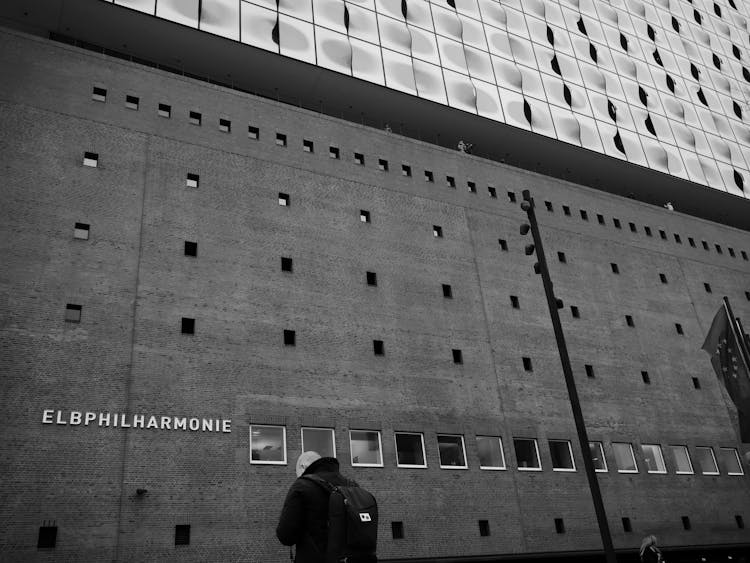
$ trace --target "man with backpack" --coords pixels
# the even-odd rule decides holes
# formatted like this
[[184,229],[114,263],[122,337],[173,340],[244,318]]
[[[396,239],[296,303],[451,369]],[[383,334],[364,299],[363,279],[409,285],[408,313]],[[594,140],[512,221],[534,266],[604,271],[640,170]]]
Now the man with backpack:
[[316,452],[308,451],[301,454],[297,462],[296,470],[297,478],[288,491],[277,528],[276,535],[283,545],[296,546],[295,563],[373,563],[377,561],[376,550],[378,513],[376,501],[372,495],[352,481],[341,475],[338,460],[331,457],[322,457]]

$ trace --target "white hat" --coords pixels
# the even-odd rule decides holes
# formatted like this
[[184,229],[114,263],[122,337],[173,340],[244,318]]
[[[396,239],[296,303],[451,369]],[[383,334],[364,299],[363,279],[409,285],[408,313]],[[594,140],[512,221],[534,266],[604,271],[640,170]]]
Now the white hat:
[[301,454],[298,459],[296,465],[296,473],[297,477],[301,477],[307,468],[313,463],[322,457],[320,454],[314,451],[306,451]]

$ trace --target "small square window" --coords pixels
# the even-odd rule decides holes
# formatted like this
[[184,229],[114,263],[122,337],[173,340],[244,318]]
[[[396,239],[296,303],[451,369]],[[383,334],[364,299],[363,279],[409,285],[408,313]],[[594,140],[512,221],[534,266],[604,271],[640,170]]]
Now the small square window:
[[462,350],[458,349],[452,349],[452,353],[453,361],[456,364],[461,364],[463,363]]
[[677,334],[682,335],[684,335],[684,333],[682,325],[679,323],[675,323],[675,327]]
[[442,284],[442,289],[444,298],[452,299],[453,295],[452,294],[452,286],[448,284]]
[[181,317],[181,334],[195,334],[195,319],[191,318]]
[[660,238],[664,240],[667,240],[667,235],[665,231],[663,230],[659,230]]
[[615,218],[613,220],[614,227],[621,230],[621,223],[619,219]]
[[688,237],[688,242],[691,247],[695,248],[696,246],[695,241],[692,237]]
[[293,330],[283,329],[283,341],[284,345],[292,347],[296,346],[296,332]]
[[702,245],[704,249],[704,250],[709,251],[710,249],[709,245],[706,240],[702,240]]
[[186,182],[186,186],[192,188],[198,188],[199,186],[199,175],[194,173],[187,173]]
[[621,473],[637,473],[638,471],[636,462],[631,443],[623,443],[613,442],[612,446],[615,456],[617,471]]
[[581,219],[585,221],[588,221],[588,216],[587,211],[583,210],[580,210]]
[[188,241],[184,241],[184,256],[197,257],[197,242]]
[[281,271],[286,272],[293,272],[293,259],[289,257],[281,257]]
[[569,216],[571,215],[571,212],[569,206],[565,205],[563,205],[563,209],[564,215]]
[[554,521],[555,525],[556,533],[560,534],[564,534],[565,533],[565,529],[564,522],[562,518],[555,518]]
[[365,158],[363,154],[355,152],[354,155],[354,162],[359,165],[365,165]]
[[674,236],[674,239],[677,244],[682,244],[681,238],[679,234],[676,233],[672,236]]
[[489,197],[496,199],[497,197],[497,192],[495,188],[491,186],[487,186],[489,187],[487,188]]
[[705,283],[704,281],[704,288],[707,293],[712,293],[712,289],[709,283]]
[[94,86],[92,92],[92,100],[102,102],[106,102],[107,90],[102,87]]
[[719,244],[715,244],[715,248],[718,254],[722,254],[723,253],[722,248]]
[[541,471],[541,465],[539,456],[538,447],[536,439],[518,438],[514,438],[513,441],[518,469],[522,471]]
[[279,192],[278,197],[278,202],[280,206],[289,206],[290,204],[290,197],[289,195],[285,193]]
[[202,114],[198,112],[194,111],[190,111],[189,114],[189,123],[193,125],[200,126],[202,122]]
[[279,132],[276,133],[275,144],[278,146],[282,147],[286,147],[287,145],[287,138],[286,134],[278,133]]
[[230,133],[231,131],[231,121],[228,119],[224,118],[220,118],[219,121],[219,129],[221,132]]
[[314,142],[310,140],[304,139],[303,140],[303,151],[309,153],[313,153],[314,151]]
[[533,368],[531,358],[527,357],[522,357],[522,361],[524,370],[528,372],[532,372]]
[[384,349],[384,342],[381,340],[373,340],[373,349],[374,355],[378,356],[382,356],[385,354]]
[[553,212],[553,206],[552,202],[548,201],[543,202],[545,203],[546,210],[549,212]]
[[379,170],[386,172],[389,170],[389,164],[387,160],[383,159],[379,159],[378,162],[378,166]]
[[302,447],[302,451],[314,451],[325,457],[336,457],[335,431],[331,428],[324,428],[304,427],[301,429]]
[[467,181],[467,188],[470,193],[476,193],[476,183],[472,181]]
[[736,257],[734,249],[732,247],[728,247],[728,249],[727,249],[730,256],[730,257],[734,258]]
[[637,233],[637,228],[634,222],[629,222],[629,227],[631,232],[636,233]]
[[589,452],[596,472],[607,472],[608,470],[602,442],[594,441],[589,441]]
[[98,167],[98,159],[99,157],[97,153],[89,152],[84,152],[83,164],[84,166],[93,167]]
[[641,372],[642,380],[644,384],[649,384],[651,383],[650,378],[648,371],[642,370]]
[[135,96],[131,95],[126,95],[125,107],[128,109],[137,110],[139,109],[139,98]]
[[367,271],[366,274],[366,281],[368,286],[377,286],[377,275],[376,273],[371,271]]
[[447,186],[451,188],[455,188],[456,186],[455,178],[451,176],[446,176],[446,180]]
[[644,230],[646,234],[648,237],[652,237],[652,231],[650,227],[648,226],[644,226]]
[[487,520],[479,520],[478,523],[480,536],[485,537],[490,536],[490,532],[489,521]]
[[407,177],[411,177],[412,173],[411,166],[404,164],[402,164],[402,176]]
[[605,225],[605,220],[603,215],[599,214],[597,214],[597,220],[599,224],[604,225]]
[[634,321],[632,316],[630,315],[626,315],[626,322],[627,326],[632,327],[634,327]]
[[519,298],[516,296],[511,294],[510,299],[512,308],[516,309],[520,309]]
[[437,438],[439,454],[440,467],[444,469],[465,469],[468,467],[466,461],[465,448],[463,436],[457,435],[444,435],[438,434]]
[[559,262],[563,263],[567,263],[566,260],[566,256],[564,252],[560,252],[558,251],[557,253]]
[[688,516],[682,516],[681,519],[684,530],[691,530],[691,524],[690,520]]
[[394,432],[396,448],[397,467],[420,468],[426,468],[427,466],[424,451],[424,444],[423,435],[420,433]]
[[503,470],[506,468],[501,438],[492,436],[476,436],[476,442],[480,466],[480,469],[491,470]]
[[162,103],[158,103],[158,116],[165,118],[171,118],[171,106],[167,104]]
[[701,386],[699,378],[693,377],[692,380],[693,385],[695,389],[701,389]]
[[75,304],[66,304],[65,319],[66,322],[76,323],[80,323],[81,319],[82,306]]
[[595,375],[593,366],[589,364],[585,364],[585,371],[588,378],[595,378]]
[[553,467],[553,471],[575,471],[576,469],[573,457],[571,443],[566,440],[549,440],[548,443]]
[[175,532],[174,541],[175,545],[190,545],[190,525],[175,525]]
[[433,183],[434,181],[434,176],[432,171],[425,170],[424,173],[424,177],[425,181],[429,183]]
[[248,138],[252,139],[253,140],[258,140],[259,138],[259,128],[250,124],[248,126]]
[[662,273],[659,273],[659,277],[662,284],[667,284],[668,282],[666,275]]
[[632,532],[632,525],[629,517],[622,517],[623,532],[630,533]]
[[338,147],[334,146],[329,146],[329,157],[333,159],[340,159],[340,150]]
[[433,236],[437,238],[442,238],[443,236],[443,232],[442,227],[437,225],[433,225]]
[[580,314],[579,310],[577,306],[571,306],[571,314],[573,318],[580,318]]
[[56,546],[56,539],[58,530],[57,526],[40,526],[39,530],[37,546],[38,549],[54,549]]
[[286,444],[286,428],[283,426],[259,425],[252,424],[249,429],[250,431],[250,464],[259,464],[286,465],[287,461]]
[[508,191],[507,194],[508,198],[510,203],[516,203],[516,196],[515,192],[511,191]]
[[350,438],[350,449],[352,466],[373,467],[383,467],[381,440],[380,431],[350,430],[349,434]]
[[73,235],[75,239],[88,240],[90,231],[90,225],[82,223],[75,223],[74,229],[74,233]]
[[507,241],[504,239],[498,239],[498,243],[503,251],[507,251],[508,249]]
[[366,223],[370,223],[371,219],[370,214],[370,212],[366,210],[360,210],[360,222]]
[[617,264],[615,263],[611,263],[611,269],[614,274],[619,274],[619,268]]

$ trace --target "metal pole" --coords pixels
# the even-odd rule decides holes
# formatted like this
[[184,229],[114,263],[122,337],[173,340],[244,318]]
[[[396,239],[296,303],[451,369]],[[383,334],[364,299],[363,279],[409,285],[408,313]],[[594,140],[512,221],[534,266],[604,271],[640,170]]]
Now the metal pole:
[[606,563],[617,563],[609,527],[598,481],[590,454],[589,442],[581,409],[574,378],[558,311],[558,306],[543,249],[542,242],[535,214],[534,201],[528,190],[524,190],[522,207],[527,213],[539,264],[538,271],[541,275],[556,339],[565,380],[584,463],[585,470],[593,502],[605,555]]

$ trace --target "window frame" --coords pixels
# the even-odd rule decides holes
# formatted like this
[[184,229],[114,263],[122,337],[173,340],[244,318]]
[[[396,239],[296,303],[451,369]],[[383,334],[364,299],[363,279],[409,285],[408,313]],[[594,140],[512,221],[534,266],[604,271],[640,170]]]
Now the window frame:
[[[436,439],[438,446],[438,451],[439,467],[442,469],[457,470],[464,469],[468,469],[468,461],[466,452],[464,436],[460,434],[456,434],[436,433]],[[463,465],[445,465],[441,454],[440,443],[440,437],[447,438],[460,438],[461,453],[463,457]]]
[[[645,443],[641,443],[641,453],[643,457],[646,464],[647,474],[666,474],[668,473],[661,445],[657,444]],[[661,470],[653,470],[649,469],[647,459],[646,452],[646,448],[655,448],[658,453],[659,460],[655,455],[655,460],[658,468],[660,460],[663,469]]]
[[594,459],[591,455],[591,445],[594,444],[598,445],[600,457],[603,462],[604,467],[605,468],[601,469],[594,467],[595,472],[608,473],[608,465],[604,451],[603,441],[595,441],[589,440],[589,456],[591,457],[592,465],[594,465]]
[[615,455],[615,464],[617,468],[617,473],[632,473],[634,474],[639,473],[637,461],[634,452],[632,443],[628,442],[612,442],[612,448],[616,453],[616,445],[627,445],[629,449],[631,458],[633,463],[634,469],[621,469],[617,461],[617,455]]
[[[577,470],[572,448],[571,440],[559,439],[548,439],[548,447],[550,451],[550,457],[552,461],[552,470],[556,472],[576,472]],[[570,456],[570,460],[572,464],[572,468],[558,468],[554,466],[554,459],[552,455],[552,450],[551,445],[553,442],[558,443],[563,443],[567,444],[568,448],[568,452]]]
[[737,448],[727,447],[719,447],[719,451],[733,452],[739,468],[740,472],[733,472],[727,471],[726,475],[733,476],[744,476],[744,472]]
[[[516,457],[517,469],[519,471],[543,471],[541,460],[539,453],[538,440],[535,438],[513,437],[514,453]],[[522,440],[529,441],[533,442],[538,466],[536,467],[521,467],[519,463],[517,450],[515,444],[517,440]]]
[[[251,465],[288,465],[286,432],[286,426],[282,425],[260,424],[251,424],[249,426],[249,457]],[[282,444],[283,460],[278,461],[272,460],[253,460],[253,450],[252,446],[253,440],[253,427],[262,428],[282,428]]]
[[[424,441],[424,434],[420,432],[395,431],[394,434],[394,441],[397,467],[404,468],[425,469],[428,467]],[[402,464],[399,459],[398,436],[400,435],[419,436],[421,445],[423,462],[423,465],[411,464]]]
[[698,463],[700,469],[700,475],[720,475],[719,467],[716,458],[715,454],[712,447],[708,446],[696,446],[694,450],[708,450],[711,455],[711,458],[716,469],[715,471],[705,472],[701,466],[700,468],[700,459]]
[[[384,467],[384,459],[382,445],[382,438],[380,430],[371,430],[349,429],[349,436],[350,460],[352,467]],[[373,433],[377,434],[378,444],[378,455],[380,459],[380,463],[363,463],[354,461],[352,442],[352,433]]]
[[[335,429],[328,427],[324,427],[302,426],[300,429],[300,438],[301,442],[302,452],[308,451],[310,449],[305,447],[304,443],[305,439],[304,437],[305,433],[305,430],[326,431],[330,432],[330,436],[332,449],[332,454],[330,457],[336,457],[336,452]],[[323,457],[328,457],[322,452],[315,450],[318,453]]]
[[[503,442],[501,436],[475,435],[475,441],[477,445],[477,449],[479,461],[479,466],[480,470],[499,471],[503,471],[507,470],[507,465],[504,452]],[[497,441],[499,447],[500,457],[502,465],[500,466],[490,466],[482,465],[481,457],[479,457],[479,445],[478,443],[480,438]]]
[[[670,444],[666,447],[670,448],[670,452],[675,466],[675,474],[688,475],[695,474],[694,466],[690,457],[689,450],[687,446],[682,444]],[[690,470],[688,471],[677,470],[678,465],[676,457],[674,454],[674,450],[677,448],[681,448],[684,453],[688,463]]]

